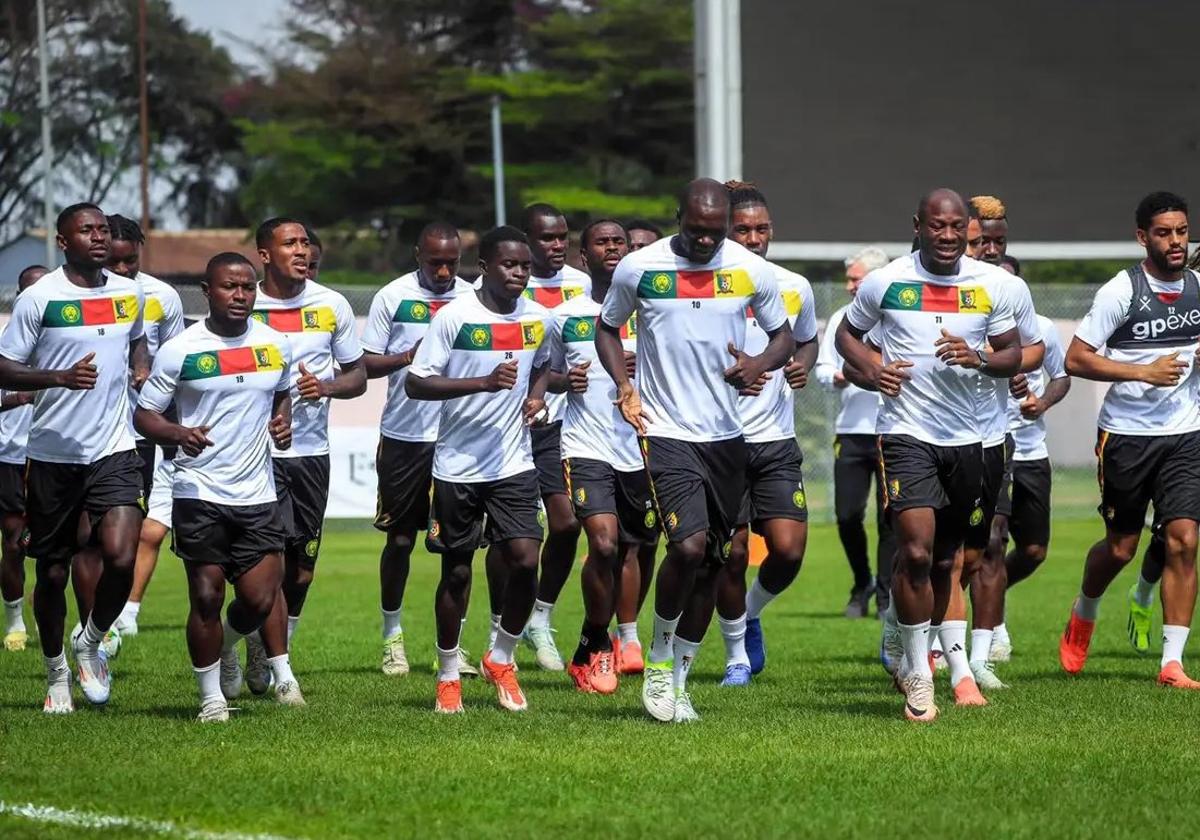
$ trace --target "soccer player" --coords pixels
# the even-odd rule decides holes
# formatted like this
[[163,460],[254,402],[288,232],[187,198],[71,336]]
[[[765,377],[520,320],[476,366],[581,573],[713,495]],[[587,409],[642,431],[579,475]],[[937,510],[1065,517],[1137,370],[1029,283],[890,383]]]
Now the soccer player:
[[[17,653],[25,649],[28,638],[23,612],[25,541],[26,532],[24,471],[26,463],[26,450],[32,414],[33,393],[29,392],[12,392],[0,396],[0,545],[0,594],[4,602],[5,618],[4,649]],[[43,266],[35,265],[23,269],[18,276],[18,295],[50,271]]]
[[[255,235],[264,272],[251,317],[289,336],[293,353],[292,438],[290,449],[273,449],[275,484],[287,533],[283,587],[286,605],[286,632],[289,649],[316,567],[329,488],[329,452],[328,429],[329,400],[355,398],[366,391],[367,378],[353,312],[344,296],[307,278],[311,253],[306,227],[294,219],[275,217],[262,222]],[[247,635],[248,657],[246,681],[254,693],[264,693],[271,677],[258,634]],[[277,619],[273,617],[263,625],[267,633],[275,631]]]
[[548,309],[523,296],[533,260],[526,235],[506,225],[486,233],[479,245],[480,288],[447,303],[433,320],[410,367],[404,386],[410,398],[440,401],[440,415],[432,469],[434,487],[426,546],[442,556],[442,574],[435,597],[438,666],[436,712],[450,714],[462,712],[459,644],[474,551],[484,536],[508,567],[496,644],[484,655],[480,667],[486,679],[495,685],[500,706],[511,711],[524,711],[528,704],[516,677],[513,658],[536,595],[539,544],[543,536],[537,509],[538,481],[527,424],[545,410],[548,346],[544,340],[552,319]]
[[[550,364],[555,371],[567,371],[569,382],[562,434],[563,469],[574,511],[587,537],[588,551],[581,578],[585,615],[579,643],[567,670],[580,692],[610,694],[618,688],[618,671],[608,627],[613,615],[617,581],[627,564],[637,565],[639,548],[656,543],[658,524],[636,434],[615,408],[616,386],[597,361],[595,346],[596,321],[612,283],[612,273],[627,252],[626,232],[618,222],[604,218],[588,225],[581,234],[581,248],[592,282],[590,295],[574,297],[555,308],[550,343]],[[632,330],[622,339],[628,366],[637,344]]]
[[[825,387],[834,389],[840,396],[840,407],[835,423],[834,456],[834,502],[839,537],[854,577],[844,615],[852,619],[869,616],[870,599],[875,596],[878,614],[886,611],[890,598],[890,583],[895,544],[889,520],[884,511],[882,478],[879,473],[878,445],[875,429],[879,405],[879,394],[856,387],[842,373],[843,361],[835,346],[836,331],[849,305],[834,312],[829,318],[821,344],[815,369],[816,378]],[[891,261],[880,247],[868,246],[845,260],[847,293],[853,298],[866,275]],[[877,537],[876,577],[871,574],[866,531],[863,524],[873,477],[875,481]]]
[[971,198],[968,204],[971,224],[968,236],[968,255],[975,259],[1000,267],[1006,254],[1008,231],[1008,226],[1005,206],[1000,199],[989,195],[978,195]]
[[[838,328],[836,344],[848,367],[860,372],[884,397],[877,424],[885,486],[898,545],[891,606],[898,616],[904,653],[895,677],[906,698],[905,716],[912,721],[932,721],[938,716],[928,656],[930,624],[941,624],[950,596],[952,568],[971,519],[981,519],[982,435],[977,416],[983,376],[1008,379],[1021,365],[1021,348],[1012,301],[998,269],[966,257],[967,208],[959,194],[940,188],[922,197],[913,221],[920,249],[868,275]],[[868,331],[883,353],[880,360],[864,340]],[[971,679],[968,669],[955,683]],[[960,644],[965,649],[965,622]]]
[[128,398],[131,375],[144,380],[145,370],[130,371],[130,360],[144,359],[143,294],[136,282],[104,270],[112,247],[108,221],[98,206],[84,203],[67,206],[57,217],[57,241],[67,261],[17,298],[11,320],[0,341],[0,388],[36,392],[27,452],[26,503],[31,535],[28,553],[37,558],[34,612],[47,669],[48,690],[43,709],[48,713],[73,712],[69,672],[63,648],[65,593],[72,555],[89,543],[99,548],[103,570],[94,591],[93,606],[73,647],[84,696],[94,704],[106,704],[110,694],[110,676],[101,643],[129,595],[142,513],[141,464],[130,432]]
[[629,242],[628,251],[633,252],[639,250],[657,241],[662,238],[663,232],[659,227],[644,219],[633,219],[624,224]]
[[[145,236],[138,223],[121,215],[113,214],[108,217],[112,238],[112,250],[106,267],[110,272],[135,280],[141,288],[145,297],[145,308],[143,316],[147,353],[151,362],[161,344],[182,332],[185,326],[180,296],[172,286],[141,271],[141,259]],[[169,515],[166,522],[151,517],[148,510],[142,525],[131,593],[114,627],[123,636],[135,636],[138,630],[137,619],[144,594],[157,563],[160,547],[170,527]],[[171,448],[164,449],[156,467],[156,446],[134,431],[138,453],[143,463],[142,478],[146,499],[155,499],[153,490],[156,476],[169,487],[172,483]],[[130,395],[131,409],[136,405],[137,393],[135,388]]]
[[[621,414],[643,437],[643,455],[669,546],[656,580],[654,631],[645,669],[642,696],[645,709],[655,720],[689,722],[698,718],[686,689],[686,678],[701,641],[676,638],[675,630],[692,593],[699,569],[707,561],[725,559],[742,498],[747,465],[747,452],[737,402],[738,391],[760,389],[790,358],[795,348],[775,276],[768,263],[727,237],[730,225],[730,196],[722,183],[700,178],[685,187],[679,198],[679,233],[626,256],[617,267],[597,325],[596,351],[603,366],[616,383]],[[620,330],[636,312],[638,328],[637,389],[627,374]],[[754,357],[739,349],[745,342],[747,304],[768,338],[766,349]]]
[[1097,450],[1101,488],[1100,512],[1105,521],[1106,535],[1087,554],[1081,587],[1059,645],[1060,661],[1067,673],[1079,673],[1085,665],[1101,597],[1109,584],[1135,555],[1148,504],[1153,501],[1157,526],[1163,532],[1165,563],[1161,592],[1163,607],[1163,649],[1158,683],[1164,686],[1200,690],[1200,683],[1189,678],[1181,665],[1196,598],[1197,522],[1200,518],[1200,405],[1196,398],[1195,357],[1200,340],[1200,276],[1187,269],[1188,204],[1181,196],[1159,191],[1143,198],[1135,211],[1137,241],[1146,249],[1146,259],[1115,276],[1098,291],[1091,309],[1079,326],[1066,354],[1067,373],[1092,380],[1112,382],[1100,411]]
[[[458,276],[462,248],[459,230],[445,222],[428,223],[418,236],[415,252],[417,269],[382,287],[373,298],[362,339],[368,378],[388,377],[388,392],[381,422],[381,435],[376,460],[378,479],[378,510],[374,525],[387,535],[380,559],[380,577],[383,644],[382,671],[390,676],[409,673],[401,619],[401,609],[417,532],[427,527],[433,461],[440,405],[412,399],[406,394],[404,385],[408,370],[435,314],[455,297],[473,292],[470,284]],[[464,653],[458,667],[463,676],[478,676]]]
[[[187,642],[200,693],[200,722],[221,722],[229,719],[228,701],[239,696],[243,680],[235,642],[262,626],[280,592],[285,534],[274,486],[270,445],[286,450],[291,438],[290,372],[291,348],[286,336],[250,318],[258,283],[253,264],[242,255],[225,251],[208,262],[202,288],[211,308],[207,317],[161,347],[133,418],[142,434],[161,445],[178,447],[173,482],[174,549],[184,562],[190,599]],[[286,648],[269,652],[278,701],[287,705],[305,704],[290,668]],[[222,628],[221,613],[227,580],[235,592]],[[178,423],[163,415],[173,402],[177,405]]]
[[[785,370],[787,377],[777,375],[763,386],[761,393],[737,399],[747,450],[746,484],[727,561],[715,575],[717,617],[726,650],[726,670],[722,686],[743,686],[765,667],[766,649],[760,618],[763,609],[795,580],[803,560],[807,538],[807,502],[803,482],[802,455],[795,437],[794,387],[804,387],[818,352],[816,317],[812,289],[805,277],[771,264],[796,344],[793,361]],[[754,184],[727,181],[732,212],[730,239],[765,259],[774,230],[765,197]],[[747,591],[746,574],[749,561],[750,524],[766,541],[767,555],[753,583]],[[743,351],[752,355],[764,351],[768,338],[749,311]],[[687,640],[697,636],[691,615],[682,622],[677,635]],[[694,617],[706,625],[711,619],[711,611]]]

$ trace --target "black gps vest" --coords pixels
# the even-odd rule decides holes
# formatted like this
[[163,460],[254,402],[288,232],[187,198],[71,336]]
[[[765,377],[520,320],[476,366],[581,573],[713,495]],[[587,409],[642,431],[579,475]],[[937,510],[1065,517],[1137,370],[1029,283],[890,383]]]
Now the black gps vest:
[[1109,348],[1134,349],[1152,347],[1172,347],[1190,344],[1200,340],[1200,282],[1194,272],[1185,269],[1183,288],[1178,298],[1171,303],[1164,302],[1151,288],[1140,263],[1126,270],[1133,286],[1129,313],[1125,321],[1115,330],[1106,343]]

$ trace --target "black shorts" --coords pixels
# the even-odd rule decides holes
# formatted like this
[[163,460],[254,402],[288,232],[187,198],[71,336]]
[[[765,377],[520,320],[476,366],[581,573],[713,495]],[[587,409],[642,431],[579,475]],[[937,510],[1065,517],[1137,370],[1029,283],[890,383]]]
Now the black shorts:
[[796,440],[791,439],[761,443],[747,443],[747,480],[737,519],[738,526],[753,523],[757,533],[763,522],[775,519],[789,519],[804,522],[808,519],[807,503],[802,470],[802,455]]
[[983,469],[981,487],[981,516],[977,523],[973,514],[965,540],[966,547],[977,549],[986,548],[990,538],[992,518],[998,513],[1007,517],[1011,511],[1011,473],[1013,462],[1014,443],[1011,435],[1007,435],[1003,443],[983,448]]
[[1200,431],[1174,435],[1152,436],[1130,435],[1100,431],[1096,448],[1101,496],[1100,512],[1111,530],[1124,534],[1139,533],[1143,526],[1148,505],[1153,501],[1156,523],[1182,518],[1200,521]]
[[1012,489],[1011,500],[1012,512],[1009,516],[1009,532],[1018,546],[1033,545],[1045,546],[1049,544],[1051,526],[1050,511],[1052,480],[1052,472],[1049,458],[1031,461],[1016,461],[1012,473]]
[[314,568],[318,558],[325,512],[329,494],[330,461],[327,455],[273,458],[273,468],[280,513],[286,537],[285,550],[289,556],[295,557],[300,566],[309,569]]
[[0,463],[0,514],[25,514],[25,466],[7,463]]
[[994,515],[1011,517],[1013,508],[1013,476],[1015,465],[1014,459],[1015,451],[1015,442],[1011,434],[1006,436],[1004,448],[1005,455],[1004,470],[1000,490],[995,503]]
[[724,556],[736,523],[746,481],[747,447],[741,436],[727,440],[711,442],[690,442],[658,437],[643,438],[641,442],[658,517],[669,542],[680,542],[697,533],[708,532],[710,545]]
[[155,467],[156,445],[145,439],[135,441],[136,450],[142,465],[141,469],[142,483],[145,497],[149,499],[153,486],[153,479]]
[[426,547],[430,552],[439,553],[474,549],[485,543],[490,544],[521,538],[543,540],[543,534],[540,516],[537,470],[529,470],[513,476],[493,481],[462,483],[433,479],[432,513],[426,536]]
[[567,495],[567,488],[563,473],[561,453],[561,421],[546,425],[530,427],[532,451],[542,497],[557,494]]
[[925,507],[949,513],[952,521],[960,523],[964,530],[983,521],[982,498],[983,449],[979,443],[954,446],[942,446],[926,443],[907,435],[881,435],[880,452],[886,497],[889,510],[894,514],[905,510]]
[[582,458],[567,458],[562,461],[562,469],[576,518],[582,520],[598,514],[611,514],[617,516],[621,543],[652,544],[657,540],[657,515],[654,509],[648,476],[643,468],[629,472],[618,471],[605,461]]
[[376,457],[376,468],[378,479],[377,513],[373,526],[382,531],[416,532],[427,526],[430,513],[430,496],[435,443],[403,441],[381,436]]
[[39,563],[65,563],[81,546],[80,521],[83,514],[87,514],[91,531],[109,509],[126,506],[135,507],[144,514],[144,498],[141,475],[142,461],[134,448],[107,456],[91,464],[66,464],[29,460],[26,477],[26,502],[30,531],[29,556],[37,558]]
[[286,535],[278,503],[239,506],[213,503],[201,500],[176,498],[172,507],[173,530],[172,549],[185,563],[196,565],[217,565],[229,582],[234,582],[258,564],[268,554],[284,551]]

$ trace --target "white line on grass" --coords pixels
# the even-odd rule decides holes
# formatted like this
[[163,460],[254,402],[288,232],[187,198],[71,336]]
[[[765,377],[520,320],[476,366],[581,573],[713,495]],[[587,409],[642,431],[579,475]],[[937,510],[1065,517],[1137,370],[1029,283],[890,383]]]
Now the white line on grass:
[[93,812],[59,808],[30,803],[20,804],[10,803],[0,800],[0,815],[9,815],[39,823],[47,823],[85,829],[125,829],[144,833],[164,835],[192,840],[289,840],[278,835],[209,831],[189,828],[169,821],[162,821],[131,817],[124,817]]

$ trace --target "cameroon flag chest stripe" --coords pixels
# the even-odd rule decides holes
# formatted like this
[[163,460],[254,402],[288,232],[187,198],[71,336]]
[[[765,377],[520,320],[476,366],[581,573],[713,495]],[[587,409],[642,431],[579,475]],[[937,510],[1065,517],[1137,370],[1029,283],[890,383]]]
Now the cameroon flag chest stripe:
[[258,345],[250,347],[233,348],[186,354],[181,369],[180,380],[195,380],[230,375],[283,370],[283,359],[276,345]]
[[537,349],[541,344],[544,337],[544,326],[542,320],[485,324],[475,324],[465,323],[461,325],[453,345],[453,349],[475,351],[500,351]]
[[881,306],[885,310],[946,313],[985,314],[992,312],[992,305],[986,287],[979,285],[950,286],[927,283],[892,283],[885,292]]
[[336,315],[331,307],[323,306],[289,309],[254,310],[252,315],[255,319],[281,332],[290,333],[313,332],[334,332],[337,325]]
[[429,323],[434,315],[446,304],[450,302],[450,299],[436,299],[428,300],[414,299],[410,300],[406,299],[401,301],[394,314],[393,323]]
[[87,326],[98,326],[133,322],[137,317],[139,310],[136,295],[74,300],[58,300],[48,302],[42,320],[44,326],[57,328]]
[[748,297],[755,292],[754,286],[747,270],[731,269],[694,271],[690,270],[651,270],[643,272],[638,283],[637,292],[639,297],[651,299],[702,299]]
[[[595,335],[598,323],[598,316],[571,316],[563,323],[563,343],[586,342],[591,342],[595,340]],[[621,327],[619,334],[622,339],[636,338],[636,313]]]
[[556,287],[528,287],[523,291],[523,296],[536,302],[548,308],[552,308],[583,293],[583,287],[564,285]]

